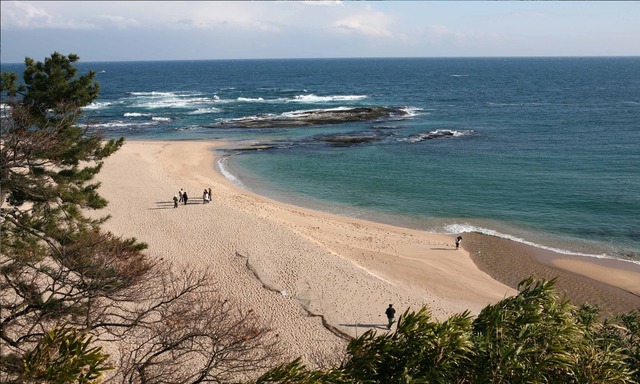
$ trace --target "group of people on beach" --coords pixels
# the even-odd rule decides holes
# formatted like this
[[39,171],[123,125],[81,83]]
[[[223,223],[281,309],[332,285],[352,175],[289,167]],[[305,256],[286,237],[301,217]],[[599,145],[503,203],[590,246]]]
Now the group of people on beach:
[[211,188],[206,189],[206,187],[203,192],[203,204],[206,204],[210,202],[211,200]]
[[[174,195],[173,200],[174,204],[174,208],[178,208],[179,203],[183,203],[185,206],[187,203],[189,198],[187,192],[183,189],[181,188],[178,193],[177,195]],[[211,200],[212,192],[211,188],[205,188],[203,192],[203,204],[208,204]]]

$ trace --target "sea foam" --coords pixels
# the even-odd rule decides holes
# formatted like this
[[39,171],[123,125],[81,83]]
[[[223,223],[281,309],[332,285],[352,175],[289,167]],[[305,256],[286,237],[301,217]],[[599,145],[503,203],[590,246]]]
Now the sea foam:
[[227,165],[227,160],[230,156],[226,157],[224,157],[218,160],[218,166],[220,171],[226,179],[239,186],[244,187],[243,183],[230,172]]
[[448,234],[455,234],[475,232],[490,236],[502,238],[523,244],[531,246],[535,248],[542,249],[565,255],[597,258],[602,259],[612,259],[625,261],[636,264],[640,264],[640,261],[622,259],[604,254],[593,254],[569,251],[568,250],[547,246],[526,240],[516,236],[502,233],[498,231],[468,224],[450,224],[444,226],[444,232]]

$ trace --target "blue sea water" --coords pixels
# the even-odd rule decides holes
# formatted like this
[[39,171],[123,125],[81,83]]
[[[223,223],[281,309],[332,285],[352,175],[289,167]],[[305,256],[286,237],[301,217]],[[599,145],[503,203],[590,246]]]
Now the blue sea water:
[[[432,231],[450,233],[480,231],[568,253],[598,256],[604,255],[640,261],[640,58],[463,58],[250,60],[78,63],[80,70],[94,69],[101,87],[100,99],[85,110],[95,129],[101,129],[109,136],[124,136],[130,140],[225,139],[238,147],[260,143],[270,148],[259,151],[228,151],[222,166],[228,176],[245,187],[270,197],[331,212]],[[233,122],[294,117],[303,110],[343,110],[374,106],[394,108],[404,113],[373,120],[300,127],[274,126],[246,129]],[[344,137],[358,140],[337,143]]]

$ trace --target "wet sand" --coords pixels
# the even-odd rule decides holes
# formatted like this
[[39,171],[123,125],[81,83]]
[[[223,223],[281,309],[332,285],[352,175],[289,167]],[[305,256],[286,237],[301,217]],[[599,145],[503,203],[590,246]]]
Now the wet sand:
[[572,303],[578,305],[585,303],[600,306],[602,316],[615,315],[640,308],[640,265],[633,263],[612,259],[604,259],[566,255],[501,238],[477,233],[465,233],[463,242],[464,248],[468,250],[476,265],[495,279],[515,289],[519,282],[530,276],[547,279],[557,278],[556,289],[560,292],[566,293]]

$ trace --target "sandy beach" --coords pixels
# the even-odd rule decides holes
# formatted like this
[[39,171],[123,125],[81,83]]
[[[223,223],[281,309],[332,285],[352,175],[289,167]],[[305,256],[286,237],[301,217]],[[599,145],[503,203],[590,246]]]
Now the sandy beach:
[[[609,304],[608,311],[616,313],[640,307],[640,265],[627,263],[593,262],[536,251],[515,243],[473,234],[464,234],[463,249],[455,250],[454,236],[435,234],[318,212],[273,201],[244,190],[227,180],[217,169],[214,148],[225,144],[212,141],[128,141],[118,152],[107,160],[98,178],[102,183],[100,192],[110,203],[101,213],[113,215],[104,227],[117,235],[136,238],[149,244],[148,257],[170,259],[177,267],[184,265],[211,270],[215,274],[220,294],[256,311],[277,331],[288,354],[293,358],[301,356],[307,360],[313,353],[329,353],[346,342],[346,336],[356,336],[371,328],[386,333],[384,311],[391,302],[399,313],[428,306],[436,319],[443,320],[453,314],[468,310],[475,315],[485,306],[515,293],[515,284],[533,272],[538,276],[571,280],[567,286],[582,294],[577,300]],[[188,204],[173,208],[172,198],[182,187],[190,197]],[[204,188],[212,188],[212,203],[203,204],[202,192]]]

